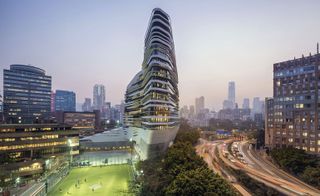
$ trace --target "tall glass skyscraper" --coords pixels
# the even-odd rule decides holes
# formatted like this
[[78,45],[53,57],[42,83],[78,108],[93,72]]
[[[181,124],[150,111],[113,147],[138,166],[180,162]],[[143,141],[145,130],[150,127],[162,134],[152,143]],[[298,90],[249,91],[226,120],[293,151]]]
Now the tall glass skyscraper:
[[76,111],[76,96],[74,92],[70,91],[60,90],[56,90],[55,95],[55,111]]
[[105,104],[106,95],[105,94],[105,86],[101,84],[96,84],[95,86],[94,84],[93,93],[93,109],[102,111],[103,108]]
[[40,121],[45,119],[49,117],[50,112],[51,98],[51,76],[47,76],[44,70],[30,65],[23,65],[15,64],[10,66],[10,70],[4,70],[3,84],[4,94],[3,98],[4,100],[4,111],[5,119],[7,123],[32,123],[36,121]]
[[228,101],[232,104],[232,108],[236,107],[235,106],[235,82],[231,81],[228,83]]
[[137,73],[127,87],[125,98],[125,125],[131,138],[135,143],[135,148],[141,159],[146,159],[157,155],[162,152],[164,152],[174,139],[179,127],[179,108],[178,104],[179,100],[178,85],[178,77],[176,65],[174,45],[169,16],[165,12],[158,8],[153,10],[145,38],[145,45],[144,58],[141,71]]

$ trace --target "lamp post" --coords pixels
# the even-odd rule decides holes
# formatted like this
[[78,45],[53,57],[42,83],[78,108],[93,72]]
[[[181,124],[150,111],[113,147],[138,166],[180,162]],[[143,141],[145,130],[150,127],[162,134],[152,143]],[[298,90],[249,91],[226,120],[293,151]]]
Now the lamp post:
[[70,155],[69,162],[69,168],[71,166],[72,160],[72,152],[71,154],[72,148],[72,143],[71,139],[68,139],[69,155]]

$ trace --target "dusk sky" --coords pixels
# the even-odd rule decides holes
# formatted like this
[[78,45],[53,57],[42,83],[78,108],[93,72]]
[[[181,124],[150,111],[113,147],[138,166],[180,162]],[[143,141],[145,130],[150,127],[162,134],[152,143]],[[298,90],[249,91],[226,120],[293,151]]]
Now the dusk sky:
[[126,87],[132,78],[141,68],[144,46],[144,38],[152,8],[160,7],[171,16],[179,78],[180,106],[194,104],[194,98],[203,95],[206,101],[206,107],[218,109],[222,107],[222,102],[227,96],[228,81],[236,81],[236,99],[241,107],[243,97],[251,98],[257,96],[261,97],[272,96],[272,68],[274,63],[291,59],[316,52],[316,43],[320,41],[320,0],[312,0],[220,1],[156,0],[135,1],[79,0],[56,1],[40,0],[36,1],[30,0],[24,1],[0,0],[0,52],[1,84],[3,79],[3,69],[9,69],[9,64],[30,64],[45,69],[47,74],[53,77],[53,90],[58,89],[70,90],[77,93],[77,103],[82,103],[85,97],[92,97],[92,89],[94,84],[102,84],[106,86],[107,100],[117,105],[123,99]]

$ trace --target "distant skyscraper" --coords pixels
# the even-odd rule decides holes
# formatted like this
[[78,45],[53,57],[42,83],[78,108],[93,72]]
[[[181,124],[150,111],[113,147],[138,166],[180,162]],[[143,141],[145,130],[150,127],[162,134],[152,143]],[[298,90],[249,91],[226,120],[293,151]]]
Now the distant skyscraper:
[[51,109],[50,108],[51,112],[54,112],[55,110],[55,92],[52,91],[51,94],[51,107],[50,105]]
[[242,108],[245,109],[249,109],[250,107],[250,102],[249,98],[244,98],[243,101]]
[[135,151],[139,154],[141,159],[145,159],[157,156],[165,151],[173,141],[179,128],[179,108],[178,77],[175,56],[173,39],[169,16],[165,12],[158,8],[153,10],[145,38],[144,55],[144,60],[142,64],[142,70],[137,73],[129,84],[126,91],[125,110],[125,124],[128,128],[128,132],[133,134],[131,138],[135,143]]
[[102,113],[101,115],[103,119],[110,119],[108,120],[112,119],[112,109],[111,102],[105,102],[105,103],[102,109]]
[[124,101],[121,101],[120,108],[120,123],[123,124],[124,120],[124,114],[125,106]]
[[82,106],[82,110],[83,112],[87,112],[92,111],[91,99],[89,98],[85,98],[85,100]]
[[180,118],[183,118],[188,119],[189,115],[189,110],[187,105],[184,105],[180,110]]
[[55,111],[69,111],[71,112],[76,111],[76,96],[74,92],[70,91],[60,90],[56,90],[55,95]]
[[205,105],[205,99],[202,95],[201,97],[195,99],[195,109],[196,115],[198,114],[204,109]]
[[93,93],[93,109],[96,110],[100,110],[102,113],[103,108],[105,104],[106,95],[105,94],[105,86],[101,84],[96,84],[95,86],[94,84]]
[[194,105],[190,105],[189,108],[189,118],[193,118],[195,114],[195,109]]
[[223,109],[233,109],[234,105],[230,100],[224,100],[223,103]]
[[77,101],[76,106],[76,111],[78,112],[82,112],[83,111],[82,108],[83,103],[78,103]]
[[34,123],[32,122],[48,119],[51,109],[51,76],[45,75],[45,70],[29,65],[21,65],[15,64],[10,66],[10,70],[4,69],[3,86],[4,84],[4,113],[7,123]]
[[232,106],[232,110],[235,106],[235,82],[231,81],[228,83],[228,101],[231,102]]
[[258,113],[262,113],[262,109],[263,105],[262,107],[262,102],[261,102],[259,97],[254,97],[253,100],[252,116],[253,115]]

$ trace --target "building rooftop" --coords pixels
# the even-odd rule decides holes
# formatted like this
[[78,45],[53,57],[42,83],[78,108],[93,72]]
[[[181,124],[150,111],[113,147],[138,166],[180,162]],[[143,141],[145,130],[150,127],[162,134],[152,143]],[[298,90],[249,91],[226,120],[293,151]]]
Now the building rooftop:
[[45,73],[46,72],[42,69],[34,66],[28,65],[17,64],[13,64],[11,65],[10,66],[10,70],[22,71],[27,72],[38,74],[44,75]]
[[46,123],[48,124],[0,124],[0,128],[14,128],[35,127],[71,127],[70,125],[66,124],[60,124],[54,123],[50,124]]
[[102,133],[100,133],[80,139],[80,141],[84,141],[101,142],[113,142],[128,141],[128,139],[122,130],[122,128],[118,128],[110,131],[105,131]]

